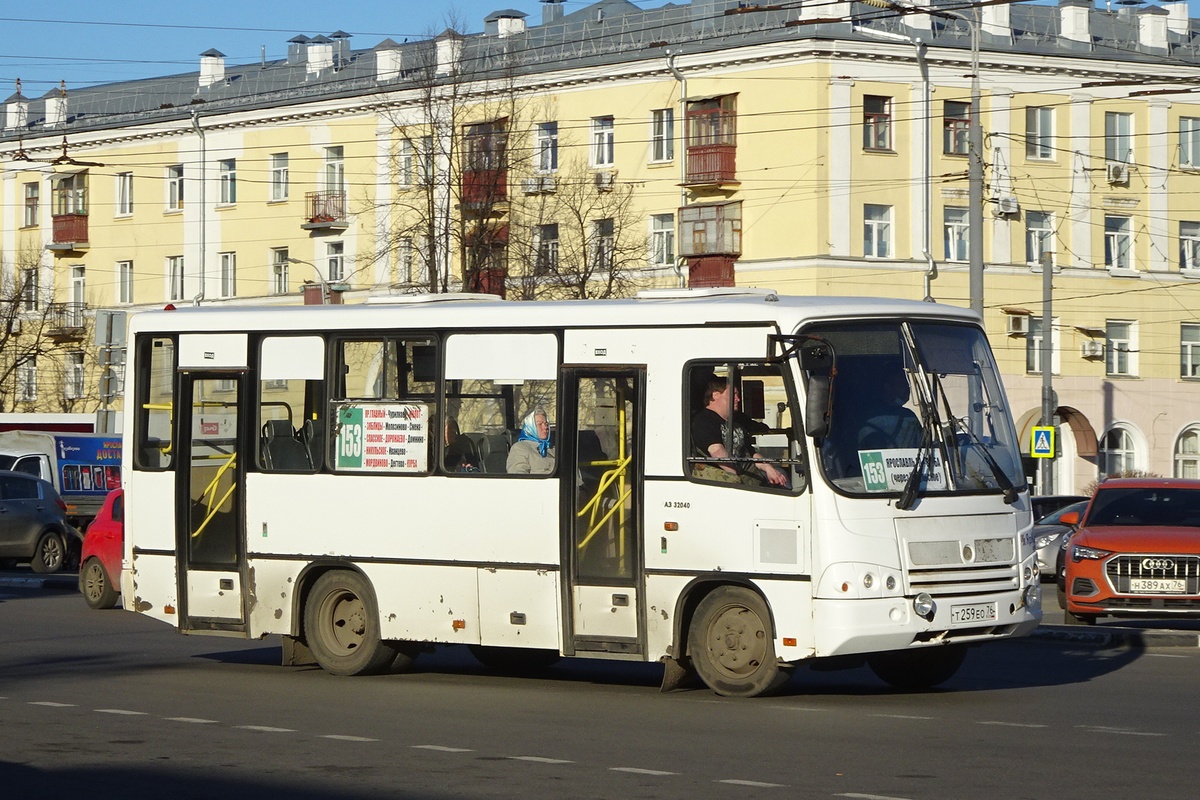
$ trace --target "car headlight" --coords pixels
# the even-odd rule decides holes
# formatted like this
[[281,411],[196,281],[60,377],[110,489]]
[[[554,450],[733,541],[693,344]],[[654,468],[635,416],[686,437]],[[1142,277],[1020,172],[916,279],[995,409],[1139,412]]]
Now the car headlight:
[[1035,548],[1040,549],[1046,547],[1054,543],[1061,534],[1059,533],[1055,533],[1051,534],[1047,534],[1037,537],[1035,541]]
[[1074,545],[1071,549],[1071,555],[1073,560],[1077,562],[1084,560],[1096,560],[1104,558],[1112,554],[1112,551],[1091,548],[1079,545]]

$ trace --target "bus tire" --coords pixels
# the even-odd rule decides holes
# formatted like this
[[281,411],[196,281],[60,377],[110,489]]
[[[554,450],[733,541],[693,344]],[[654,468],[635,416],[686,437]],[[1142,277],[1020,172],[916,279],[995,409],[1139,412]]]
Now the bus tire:
[[321,575],[314,584],[306,600],[303,622],[307,645],[319,665],[327,672],[341,676],[378,673],[391,665],[397,652],[380,639],[379,618],[371,587],[365,578],[358,573],[346,570],[336,570]]
[[54,531],[48,531],[39,536],[30,564],[33,572],[43,574],[55,573],[61,569],[67,559],[67,550],[65,542],[61,535]]
[[393,673],[404,673],[410,671],[414,666],[417,658],[421,651],[422,647],[419,643],[408,641],[391,641],[387,643],[391,653],[391,661],[386,671]]
[[716,588],[702,599],[696,608],[689,631],[688,648],[691,664],[703,682],[718,695],[733,697],[753,697],[777,691],[788,679],[791,673],[780,667],[774,651],[774,634],[766,604],[758,594],[746,588],[726,585]]
[[561,655],[553,650],[511,647],[489,647],[477,645],[469,645],[470,652],[484,666],[500,672],[518,672],[548,668],[560,660]]
[[88,606],[93,609],[109,609],[114,607],[117,601],[118,593],[98,558],[90,557],[80,570],[79,579],[80,590]]
[[920,690],[932,688],[952,678],[965,660],[966,648],[960,645],[946,645],[913,650],[878,653],[867,656],[867,663],[874,674],[894,688],[905,690]]

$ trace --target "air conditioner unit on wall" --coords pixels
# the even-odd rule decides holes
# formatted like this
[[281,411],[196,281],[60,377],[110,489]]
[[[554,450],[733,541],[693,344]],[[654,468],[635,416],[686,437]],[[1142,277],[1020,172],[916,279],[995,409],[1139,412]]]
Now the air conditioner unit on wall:
[[599,171],[594,174],[594,182],[597,190],[603,192],[611,191],[615,183],[615,172],[609,171]]
[[996,198],[996,212],[999,214],[1017,214],[1020,210],[1018,201],[1016,197],[1011,195],[1006,195]]
[[1106,168],[1107,182],[1112,185],[1127,185],[1129,181],[1129,165],[1122,163],[1107,163]]
[[1022,336],[1028,334],[1030,325],[1030,316],[1021,314],[1011,314],[1007,316],[1007,334],[1013,336]]
[[1105,348],[1104,342],[1096,341],[1088,341],[1081,344],[1081,356],[1084,358],[1099,358],[1104,356]]

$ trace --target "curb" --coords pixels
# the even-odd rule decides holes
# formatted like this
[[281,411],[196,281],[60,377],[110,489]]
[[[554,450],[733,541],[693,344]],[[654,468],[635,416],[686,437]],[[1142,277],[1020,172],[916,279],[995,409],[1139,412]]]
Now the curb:
[[1116,644],[1128,644],[1149,647],[1200,647],[1200,633],[1172,630],[1150,630],[1135,628],[1083,626],[1038,626],[1031,634],[1031,638],[1071,643],[1102,646],[1108,646]]
[[66,591],[74,591],[78,589],[78,576],[74,574],[59,575],[31,576],[9,575],[0,576],[0,587],[35,589],[42,588]]

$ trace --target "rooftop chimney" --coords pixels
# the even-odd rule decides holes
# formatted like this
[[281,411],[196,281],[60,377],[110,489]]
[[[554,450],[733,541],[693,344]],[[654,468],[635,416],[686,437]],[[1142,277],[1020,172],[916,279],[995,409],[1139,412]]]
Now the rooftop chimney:
[[200,54],[200,67],[199,86],[203,88],[224,80],[225,64],[225,55],[216,49],[211,49]]
[[292,65],[304,63],[306,59],[306,45],[310,40],[308,36],[302,34],[294,37],[288,41],[287,63]]
[[376,80],[382,82],[393,81],[399,78],[402,72],[402,52],[399,44],[388,38],[379,43],[374,49],[376,60]]
[[484,33],[488,35],[497,36],[502,38],[524,32],[526,13],[512,9],[505,9],[488,15],[484,21]]
[[1092,39],[1090,31],[1090,13],[1092,9],[1092,0],[1060,0],[1060,37],[1068,41],[1091,49]]
[[19,78],[15,82],[16,92],[5,101],[5,128],[9,129],[24,128],[28,123],[28,100],[21,92],[21,82]]
[[457,73],[461,57],[463,41],[463,36],[452,29],[447,29],[435,39],[436,53],[436,76],[442,76],[451,75]]
[[562,19],[563,15],[562,3],[566,0],[539,0],[543,4],[542,25],[548,25]]
[[350,46],[349,41],[351,35],[341,30],[337,30],[328,36],[333,42],[334,59],[335,65],[339,68],[343,67],[350,62]]
[[317,73],[323,70],[333,68],[333,44],[332,40],[320,34],[307,42],[307,73],[312,74]]
[[1011,6],[1005,3],[982,6],[981,12],[980,28],[984,38],[994,40],[999,39],[1008,42],[1012,42],[1011,15]]
[[48,127],[63,125],[67,120],[67,95],[65,81],[61,81],[60,87],[53,89],[44,96],[45,108],[45,116],[44,125]]
[[1138,15],[1139,47],[1143,52],[1150,52],[1160,54],[1166,54],[1168,50],[1167,34],[1168,30],[1168,10],[1158,7],[1150,7],[1139,10]]
[[1188,0],[1160,0],[1162,8],[1168,10],[1168,19],[1167,26],[1170,33],[1185,35],[1189,32],[1190,24]]

